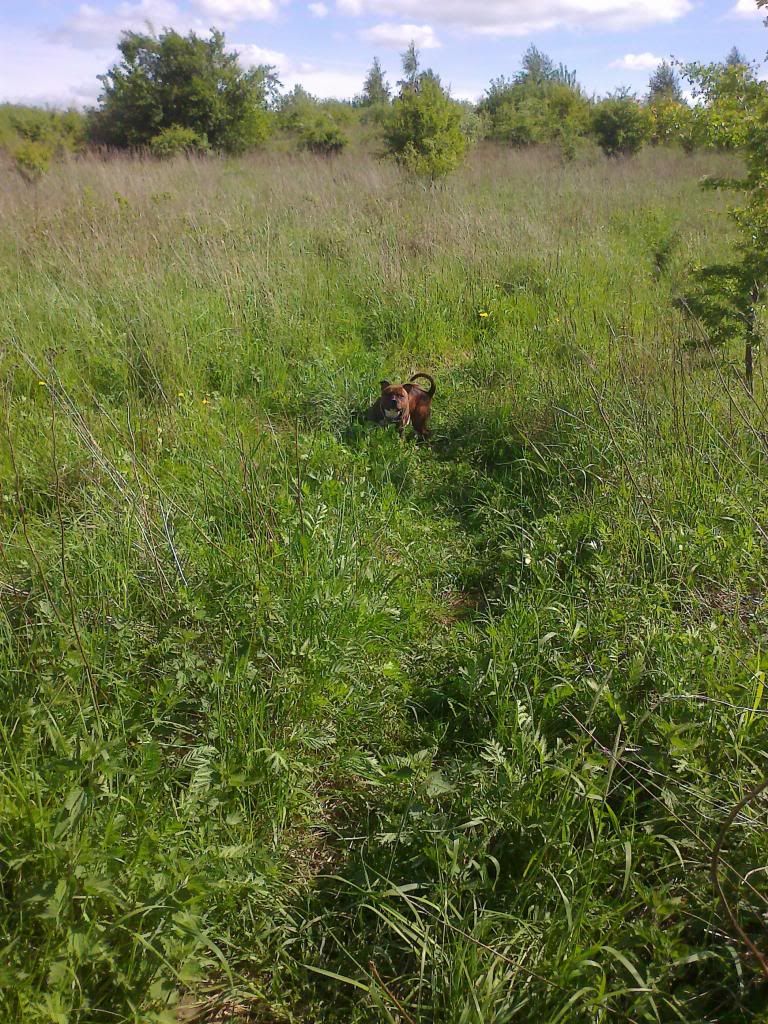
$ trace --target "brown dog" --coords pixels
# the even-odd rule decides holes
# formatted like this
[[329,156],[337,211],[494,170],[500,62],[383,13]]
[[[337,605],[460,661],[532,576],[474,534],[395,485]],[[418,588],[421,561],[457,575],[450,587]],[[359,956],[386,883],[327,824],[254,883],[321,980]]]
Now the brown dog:
[[[366,418],[375,422],[382,426],[395,425],[401,438],[406,426],[411,424],[419,440],[425,440],[429,434],[427,423],[431,413],[431,404],[436,388],[434,379],[426,373],[415,373],[405,385],[394,385],[385,379],[381,381],[381,394],[368,411]],[[428,392],[413,382],[419,378],[427,380],[429,384]]]

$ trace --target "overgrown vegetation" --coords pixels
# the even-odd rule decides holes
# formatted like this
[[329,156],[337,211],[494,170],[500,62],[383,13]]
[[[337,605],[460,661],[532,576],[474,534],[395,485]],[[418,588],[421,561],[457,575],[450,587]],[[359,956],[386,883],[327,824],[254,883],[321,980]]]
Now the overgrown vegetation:
[[[703,149],[744,151],[751,125],[768,94],[757,64],[748,62],[734,47],[722,62],[680,64],[663,61],[652,74],[643,100],[623,87],[603,99],[585,94],[575,71],[557,63],[535,46],[529,46],[516,73],[496,77],[476,104],[454,101],[433,68],[422,69],[418,50],[412,42],[401,57],[402,73],[394,96],[380,61],[375,57],[357,96],[349,102],[313,96],[300,85],[285,93],[272,66],[245,69],[221,32],[212,29],[208,38],[168,30],[158,34],[124,32],[119,47],[123,59],[102,76],[103,90],[98,107],[84,116],[10,107],[0,108],[0,146],[10,149],[23,176],[35,182],[58,156],[90,145],[147,150],[159,156],[199,153],[239,153],[264,147],[305,150],[318,155],[336,155],[346,147],[391,156],[414,173],[435,180],[455,171],[472,145],[484,139],[510,146],[554,145],[566,160],[597,146],[610,156],[633,156],[646,144],[677,146],[688,152]],[[683,79],[690,88],[693,105],[684,98]]]
[[7,150],[19,172],[28,182],[35,182],[46,172],[54,159],[68,153],[75,153],[83,148],[85,141],[85,119],[81,113],[73,110],[63,112],[3,103],[0,107],[0,150]]
[[468,139],[462,128],[464,117],[461,106],[452,99],[442,85],[438,76],[430,69],[421,71],[418,52],[412,44],[403,56],[404,79],[400,82],[400,93],[384,123],[384,137],[388,151],[400,165],[417,175],[435,180],[444,177],[459,166],[467,149]]
[[[722,192],[699,190],[700,177],[738,177],[739,157],[653,148],[631,161],[562,160],[540,150],[474,152],[441,189],[412,189],[394,164],[345,154],[332,164],[296,154],[224,161],[87,160],[54,166],[33,190],[13,176],[0,193],[0,377],[3,393],[0,451],[0,730],[0,1018],[9,1024],[168,1022],[197,1006],[214,1019],[481,1024],[618,1021],[759,1022],[765,1015],[765,983],[746,943],[765,948],[765,803],[738,803],[765,775],[765,392],[759,360],[751,398],[743,387],[741,348],[728,338],[715,350],[673,302],[692,265],[728,261],[738,236]],[[420,368],[437,375],[433,443],[420,447],[355,422],[383,375],[399,380]]]
[[608,157],[631,156],[638,152],[651,134],[651,120],[648,113],[632,95],[619,94],[608,98],[596,105],[592,113],[592,127],[597,143]]
[[89,130],[91,139],[99,144],[122,148],[155,145],[157,138],[180,129],[193,134],[212,148],[226,152],[241,152],[263,142],[271,128],[266,105],[278,86],[272,68],[265,65],[244,71],[236,54],[227,49],[223,33],[213,30],[206,39],[190,32],[186,37],[168,28],[159,35],[124,31],[118,46],[122,59],[102,76],[103,89],[98,110],[92,111]]

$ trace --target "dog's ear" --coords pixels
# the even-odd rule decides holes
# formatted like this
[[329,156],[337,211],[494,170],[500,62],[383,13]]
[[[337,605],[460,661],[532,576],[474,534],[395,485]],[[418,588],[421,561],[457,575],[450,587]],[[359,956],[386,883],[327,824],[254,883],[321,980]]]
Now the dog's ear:
[[388,387],[389,387],[391,382],[388,380],[381,380],[380,382],[380,386],[382,391]]

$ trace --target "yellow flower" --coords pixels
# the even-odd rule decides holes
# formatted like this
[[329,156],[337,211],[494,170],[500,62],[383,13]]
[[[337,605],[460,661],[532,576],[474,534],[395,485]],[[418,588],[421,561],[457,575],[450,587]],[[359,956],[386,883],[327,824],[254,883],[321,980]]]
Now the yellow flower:
[[205,405],[206,405],[210,404],[209,399],[205,398],[203,399],[202,400],[202,404]]
[[39,380],[38,383],[39,386],[47,386],[47,382],[43,380]]
[[481,311],[483,310],[479,311],[479,315],[481,318],[485,318],[489,317],[489,313],[486,311]]
[[184,397],[184,393],[185,392],[181,391],[179,392],[177,397],[182,398]]

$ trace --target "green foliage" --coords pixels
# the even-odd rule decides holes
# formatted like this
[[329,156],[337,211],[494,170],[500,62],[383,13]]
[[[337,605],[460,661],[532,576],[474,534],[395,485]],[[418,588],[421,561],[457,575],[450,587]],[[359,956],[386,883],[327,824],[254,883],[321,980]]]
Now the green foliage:
[[685,312],[694,316],[705,332],[703,337],[695,337],[691,343],[695,345],[709,344],[722,346],[730,342],[746,342],[751,330],[751,293],[753,282],[751,274],[740,260],[722,264],[710,265],[694,270],[691,275],[689,286],[682,299],[682,306]]
[[182,154],[203,154],[209,152],[209,147],[207,139],[191,129],[177,125],[164,129],[150,141],[150,149],[153,155],[162,158],[167,158]]
[[538,49],[535,45],[531,44],[523,56],[521,63],[521,69],[516,75],[514,80],[516,84],[526,86],[540,86],[545,83],[553,83],[563,85],[575,90],[578,86],[575,71],[570,70],[560,63],[556,66],[551,58]]
[[723,148],[742,148],[747,162],[747,177],[704,183],[736,190],[744,196],[742,203],[730,211],[741,232],[732,259],[725,263],[705,266],[693,271],[685,305],[699,320],[710,343],[721,344],[734,340],[745,343],[745,379],[751,389],[753,348],[759,347],[765,333],[765,312],[768,295],[768,119],[768,85],[757,80],[755,68],[747,64],[735,49],[722,65],[689,65],[687,71],[705,105],[710,143]]
[[280,95],[275,104],[280,127],[285,130],[294,130],[300,127],[304,120],[319,108],[319,101],[298,83],[290,92]]
[[374,57],[373,63],[366,76],[362,94],[358,101],[359,105],[367,107],[380,107],[389,104],[391,97],[391,90],[379,61],[378,57]]
[[48,170],[52,161],[82,149],[85,136],[85,119],[79,112],[72,110],[65,112],[6,104],[0,106],[0,149],[5,149],[11,156],[17,169],[27,181],[37,180]]
[[650,76],[647,100],[650,105],[671,104],[683,105],[683,93],[680,79],[674,67],[664,59]]
[[599,145],[605,154],[611,157],[635,155],[650,137],[652,129],[652,122],[647,110],[640,105],[633,96],[614,96],[600,102],[593,108],[591,122],[592,130]]
[[512,80],[502,76],[492,81],[477,109],[487,120],[487,135],[495,140],[520,146],[538,143],[558,143],[568,155],[573,155],[577,141],[588,130],[590,105],[577,83],[575,73],[567,70],[562,64],[557,65],[547,56],[531,45],[523,58],[522,68]]
[[389,153],[402,165],[418,175],[435,179],[445,176],[459,166],[467,149],[468,141],[462,130],[462,109],[431,76],[422,76],[414,87],[407,86],[393,104],[391,113],[384,126],[384,134]]
[[341,152],[348,143],[348,139],[341,129],[327,112],[319,110],[312,116],[306,119],[299,128],[298,135],[300,147],[320,155],[336,155]]
[[740,61],[728,61],[724,63],[691,63],[682,65],[682,72],[691,84],[694,97],[701,106],[698,115],[701,119],[702,131],[706,144],[716,148],[730,150],[741,150],[748,144],[755,113],[764,103],[768,94],[768,83],[758,80],[756,66]]
[[463,102],[459,104],[462,111],[461,130],[469,145],[472,145],[488,136],[488,118],[484,113],[477,111],[471,103]]
[[706,136],[702,121],[701,111],[691,107],[668,96],[662,95],[649,101],[648,110],[650,117],[650,140],[654,145],[663,144],[679,144],[688,153],[705,144]]
[[293,134],[300,148],[322,155],[336,155],[348,144],[348,139],[343,129],[344,125],[350,122],[353,112],[349,105],[336,101],[319,101],[298,84],[291,92],[283,95],[278,102],[278,122],[282,130]]
[[118,48],[123,59],[100,78],[103,85],[99,109],[91,113],[90,136],[97,143],[119,147],[147,146],[163,130],[178,127],[185,128],[208,140],[212,149],[239,152],[263,142],[270,132],[270,117],[266,106],[278,83],[272,68],[263,65],[244,72],[236,54],[227,50],[224,35],[213,30],[208,38],[201,38],[193,32],[184,37],[171,29],[159,34],[124,32]]
[[[4,413],[0,438],[0,1017],[3,1024],[166,1024],[184,1019],[339,1024],[566,1024],[756,1022],[766,1013],[759,972],[712,887],[713,840],[723,831],[718,876],[745,932],[761,943],[766,924],[761,872],[768,860],[765,805],[736,804],[765,775],[767,558],[760,516],[766,494],[762,378],[751,401],[732,378],[733,345],[703,356],[686,348],[697,332],[668,301],[686,260],[725,262],[736,233],[717,192],[698,190],[700,176],[735,177],[742,160],[727,153],[649,149],[629,163],[590,160],[566,166],[551,153],[483,147],[443,189],[404,189],[396,167],[346,153],[334,164],[272,153],[256,160],[144,161],[133,156],[54,165],[31,195],[11,180],[0,220],[0,372]],[[419,369],[437,376],[432,444],[419,447],[356,421],[384,376],[400,381]]]
[[35,140],[25,140],[14,147],[13,158],[15,166],[25,180],[32,182],[37,180],[49,170],[53,154],[51,147],[46,142]]
[[397,83],[401,94],[407,90],[412,90],[416,88],[420,72],[420,54],[413,40],[411,42],[401,56],[401,62],[404,78]]

